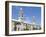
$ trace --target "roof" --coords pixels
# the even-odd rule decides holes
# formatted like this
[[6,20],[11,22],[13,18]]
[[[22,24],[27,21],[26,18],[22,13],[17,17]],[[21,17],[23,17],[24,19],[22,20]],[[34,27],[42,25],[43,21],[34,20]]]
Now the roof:
[[[22,22],[20,20],[12,19],[12,21],[18,22]],[[33,23],[29,23],[26,21],[24,21],[24,23],[32,25],[31,24]],[[36,25],[36,24],[35,23],[35,25]],[[38,25],[38,24],[37,23],[37,25]]]
[[[22,22],[19,20],[12,19],[12,21],[13,21]],[[26,21],[24,21],[24,23],[31,24],[33,23],[29,23]]]

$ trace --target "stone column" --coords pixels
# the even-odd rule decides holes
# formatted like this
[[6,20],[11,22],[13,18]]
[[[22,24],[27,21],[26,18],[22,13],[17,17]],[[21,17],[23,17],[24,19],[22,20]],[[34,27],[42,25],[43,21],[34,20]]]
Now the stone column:
[[33,30],[33,25],[31,25],[31,30]]
[[14,23],[15,22],[10,22],[12,23],[11,28],[13,30],[14,30],[14,26],[15,28]]
[[19,25],[16,25],[17,28],[16,29],[17,32],[19,27],[17,26]]

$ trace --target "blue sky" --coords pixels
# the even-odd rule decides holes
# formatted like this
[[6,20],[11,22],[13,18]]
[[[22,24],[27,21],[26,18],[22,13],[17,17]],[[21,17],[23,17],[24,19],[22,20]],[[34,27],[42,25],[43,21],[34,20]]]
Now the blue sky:
[[32,16],[35,16],[35,23],[37,24],[41,24],[41,7],[34,7],[22,6],[12,6],[12,19],[18,19],[19,15],[18,17],[19,13],[21,7],[22,8],[24,13],[25,21],[32,22]]

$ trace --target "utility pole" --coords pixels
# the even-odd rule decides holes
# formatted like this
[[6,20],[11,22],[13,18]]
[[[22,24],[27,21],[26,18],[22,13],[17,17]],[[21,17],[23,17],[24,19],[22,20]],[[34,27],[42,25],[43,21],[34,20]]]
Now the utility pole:
[[33,15],[32,20],[31,30],[33,30],[33,29],[35,25],[35,15],[34,17]]

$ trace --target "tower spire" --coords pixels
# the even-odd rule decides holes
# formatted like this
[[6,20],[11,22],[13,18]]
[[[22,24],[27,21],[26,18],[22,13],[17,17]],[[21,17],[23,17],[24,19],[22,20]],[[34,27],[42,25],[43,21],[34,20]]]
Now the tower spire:
[[23,10],[24,9],[20,8],[19,15],[21,17],[23,17]]
[[24,16],[23,18],[24,13],[22,8],[20,8],[19,15],[19,19],[22,23],[23,22]]

